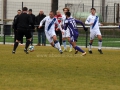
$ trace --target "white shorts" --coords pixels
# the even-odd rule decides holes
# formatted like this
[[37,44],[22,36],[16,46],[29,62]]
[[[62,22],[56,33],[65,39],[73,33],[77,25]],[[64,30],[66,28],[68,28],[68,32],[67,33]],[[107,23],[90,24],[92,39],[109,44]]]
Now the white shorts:
[[55,35],[56,37],[56,35],[55,31],[45,31],[45,33],[46,37],[50,44],[51,43],[53,42],[53,38],[51,38]]
[[65,38],[70,37],[70,32],[68,28],[67,27],[67,31],[66,29],[63,35],[62,33],[62,38]]
[[101,34],[100,30],[96,30],[94,31],[90,31],[90,40],[94,40],[95,37],[97,37],[97,35],[101,35]]

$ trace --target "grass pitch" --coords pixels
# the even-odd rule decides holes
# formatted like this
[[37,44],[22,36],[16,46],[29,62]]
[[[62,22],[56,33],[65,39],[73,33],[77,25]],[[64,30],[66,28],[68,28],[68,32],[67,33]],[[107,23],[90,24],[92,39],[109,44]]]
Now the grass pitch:
[[[17,50],[16,54],[12,54],[12,48],[14,48],[10,45],[0,45],[1,49],[0,54],[0,90],[120,90],[120,50],[113,50],[103,49],[103,55],[99,54],[97,50],[98,49],[93,49],[93,53],[92,55],[87,52],[87,56],[81,56],[81,52],[76,55],[75,56],[74,51],[70,53],[69,52],[65,52],[61,55],[57,50],[49,46],[41,47],[43,46],[36,46],[34,52],[30,52],[28,55],[23,52],[24,46],[19,46]],[[85,48],[82,48],[86,51],[89,51]]]

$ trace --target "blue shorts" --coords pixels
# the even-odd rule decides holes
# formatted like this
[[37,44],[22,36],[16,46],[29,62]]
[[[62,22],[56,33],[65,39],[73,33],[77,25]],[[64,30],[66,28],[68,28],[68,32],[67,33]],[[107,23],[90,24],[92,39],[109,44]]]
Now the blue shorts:
[[77,42],[78,36],[79,35],[73,35],[70,37],[70,41],[73,42]]

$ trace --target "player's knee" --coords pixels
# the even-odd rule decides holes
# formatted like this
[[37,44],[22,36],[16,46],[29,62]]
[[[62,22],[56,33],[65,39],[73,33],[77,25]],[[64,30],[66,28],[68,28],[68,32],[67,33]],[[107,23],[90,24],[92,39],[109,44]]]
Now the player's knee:
[[66,42],[66,40],[63,40],[63,42]]
[[102,42],[102,40],[99,40],[99,42]]
[[53,42],[55,43],[55,44],[59,42],[57,40]]

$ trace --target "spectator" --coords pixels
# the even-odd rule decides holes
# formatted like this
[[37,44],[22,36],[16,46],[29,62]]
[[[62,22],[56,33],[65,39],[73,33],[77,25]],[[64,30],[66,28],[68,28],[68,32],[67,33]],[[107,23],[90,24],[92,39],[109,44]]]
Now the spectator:
[[[32,9],[29,9],[28,13],[31,17],[34,25],[35,25],[35,16],[36,15],[32,14]],[[33,45],[33,32],[35,32],[35,27],[30,26],[29,28],[31,31],[32,38],[30,44],[31,45]]]
[[[17,13],[18,14],[14,17],[13,24],[14,36],[14,43],[16,41],[17,35],[17,30],[15,29],[15,25],[14,24],[16,20],[21,13],[21,10],[18,10]],[[21,44],[19,45],[23,45],[23,37],[21,40]]]
[[[62,34],[60,30],[61,29],[58,29],[57,23],[55,26],[55,31],[57,36],[59,36],[60,47],[62,44]],[[62,18],[62,16],[60,12],[58,11],[56,11],[55,19],[56,17],[60,25]]]
[[[38,44],[35,46],[41,46],[41,43],[43,47],[44,46],[46,45],[46,38],[44,28],[45,22],[41,28],[38,28],[37,26],[38,36]],[[43,13],[42,9],[36,17],[36,25],[39,25],[41,21],[41,19],[42,21],[44,17],[45,19],[46,15],[44,15],[44,11]],[[41,42],[41,40],[42,40],[42,41]]]

